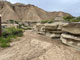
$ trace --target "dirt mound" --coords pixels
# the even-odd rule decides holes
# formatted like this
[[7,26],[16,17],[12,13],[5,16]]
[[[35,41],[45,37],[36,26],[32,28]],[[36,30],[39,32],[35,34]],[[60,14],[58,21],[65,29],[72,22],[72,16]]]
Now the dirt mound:
[[24,34],[24,38],[23,36],[20,41],[11,43],[12,47],[5,49],[1,51],[0,52],[0,60],[54,60],[52,59],[57,60],[80,60],[80,52],[79,51],[74,49],[74,48],[67,46],[66,46],[59,41],[57,40],[52,40],[47,37],[43,36],[41,36],[35,33],[30,31],[26,31]]
[[11,19],[12,20],[16,20],[29,21],[38,21],[45,20],[52,19],[57,16],[66,16],[70,15],[70,14],[62,12],[49,12],[45,11],[42,9],[37,7],[37,6],[32,5],[28,4],[30,5],[20,4],[22,3],[11,4],[10,2],[4,1],[0,1],[0,14],[2,14],[2,17],[3,21],[10,20]]

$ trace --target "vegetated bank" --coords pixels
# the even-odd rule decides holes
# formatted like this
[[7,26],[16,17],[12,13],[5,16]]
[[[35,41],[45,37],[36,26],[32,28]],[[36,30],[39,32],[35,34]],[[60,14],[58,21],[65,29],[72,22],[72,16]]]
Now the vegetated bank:
[[0,37],[0,47],[10,47],[10,43],[12,40],[14,38],[23,36],[23,30],[20,28],[11,27],[9,28],[4,28],[2,32],[2,37]]
[[80,22],[80,16],[78,17],[69,16],[65,16],[63,17],[65,21],[72,22]]

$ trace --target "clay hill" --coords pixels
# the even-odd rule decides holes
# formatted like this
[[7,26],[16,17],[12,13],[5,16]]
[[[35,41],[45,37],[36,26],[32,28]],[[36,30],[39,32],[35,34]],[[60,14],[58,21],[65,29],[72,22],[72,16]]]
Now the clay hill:
[[0,1],[0,14],[2,14],[2,20],[4,21],[11,20],[15,20],[28,21],[39,21],[43,20],[54,19],[54,17],[59,16],[66,16],[70,15],[70,14],[62,12],[49,12],[42,10],[44,9],[39,8],[36,6],[29,4],[27,5],[19,3],[13,4],[9,3],[11,2],[4,1]]

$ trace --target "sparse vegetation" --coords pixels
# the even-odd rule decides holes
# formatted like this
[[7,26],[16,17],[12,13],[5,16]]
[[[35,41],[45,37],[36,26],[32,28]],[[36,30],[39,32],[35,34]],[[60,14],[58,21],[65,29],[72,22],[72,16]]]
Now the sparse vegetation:
[[22,29],[13,27],[9,28],[5,28],[3,31],[3,36],[6,37],[10,35],[10,36],[13,35],[17,35],[22,33],[23,32]]
[[65,21],[72,22],[80,22],[80,17],[75,17],[69,16],[65,16],[64,19]]
[[41,23],[52,23],[54,21],[50,20],[42,20]]
[[64,16],[64,18],[63,16],[64,20],[69,20],[75,18],[72,16]]
[[10,47],[10,43],[1,43],[0,46],[4,48],[6,47]]
[[19,28],[16,28],[12,27],[10,28],[6,28],[3,30],[2,37],[0,37],[0,46],[4,48],[5,47],[9,47],[10,45],[11,40],[12,38],[16,38],[18,35],[19,37],[23,36],[23,30]]
[[18,21],[14,20],[8,20],[9,23],[13,24],[14,23],[18,24]]

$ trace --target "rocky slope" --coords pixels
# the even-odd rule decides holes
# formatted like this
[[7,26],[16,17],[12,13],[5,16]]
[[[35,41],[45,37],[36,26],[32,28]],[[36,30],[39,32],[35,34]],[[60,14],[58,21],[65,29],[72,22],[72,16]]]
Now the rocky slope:
[[10,19],[15,20],[28,21],[38,21],[45,20],[52,19],[57,16],[66,16],[70,15],[70,14],[62,12],[49,12],[45,11],[42,9],[37,7],[37,6],[32,5],[28,4],[30,5],[20,4],[22,3],[11,4],[10,2],[4,1],[5,2],[0,1],[0,14],[2,14],[2,17],[3,21],[10,20]]

